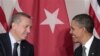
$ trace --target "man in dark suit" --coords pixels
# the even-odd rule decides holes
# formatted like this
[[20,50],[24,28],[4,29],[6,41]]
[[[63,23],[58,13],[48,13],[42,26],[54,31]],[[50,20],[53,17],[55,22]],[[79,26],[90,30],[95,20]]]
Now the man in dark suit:
[[[7,33],[0,34],[0,56],[34,56],[34,50],[32,45],[25,40],[27,36],[30,32],[30,30],[32,26],[32,21],[30,16],[23,12],[19,12],[17,13],[14,15],[13,15],[10,25],[11,28],[9,32]],[[15,48],[15,44],[16,42],[18,46],[16,47]]]
[[78,15],[77,15],[72,19],[71,24],[71,32],[73,39],[74,42],[76,43],[80,43],[80,45],[75,51],[75,52],[74,56],[100,56],[100,40],[96,38],[93,34],[94,23],[92,18],[90,18],[92,17],[86,14],[80,14]]

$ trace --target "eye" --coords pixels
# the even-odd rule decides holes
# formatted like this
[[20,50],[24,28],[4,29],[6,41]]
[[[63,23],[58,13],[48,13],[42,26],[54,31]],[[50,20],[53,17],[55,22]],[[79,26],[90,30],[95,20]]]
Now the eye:
[[33,28],[31,27],[33,26],[29,26],[29,29]]
[[73,26],[72,28],[71,26],[71,30],[74,30]]
[[26,29],[28,26],[25,26]]
[[33,27],[29,25],[25,26],[25,28],[27,28],[31,29]]

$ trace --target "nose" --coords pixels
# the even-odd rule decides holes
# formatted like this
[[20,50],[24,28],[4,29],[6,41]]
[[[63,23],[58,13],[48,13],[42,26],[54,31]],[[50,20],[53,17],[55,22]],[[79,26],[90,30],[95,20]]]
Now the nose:
[[70,34],[72,34],[72,30],[70,30]]
[[31,31],[31,29],[29,28],[27,28],[27,32],[30,33]]

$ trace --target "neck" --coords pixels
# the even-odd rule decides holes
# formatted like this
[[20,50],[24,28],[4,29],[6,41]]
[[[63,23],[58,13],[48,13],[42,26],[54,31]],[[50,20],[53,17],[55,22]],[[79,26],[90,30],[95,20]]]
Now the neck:
[[21,41],[20,40],[16,34],[13,30],[10,30],[11,33],[17,42]]
[[91,38],[92,34],[88,33],[87,33],[83,35],[81,43],[82,45],[86,45],[84,44]]

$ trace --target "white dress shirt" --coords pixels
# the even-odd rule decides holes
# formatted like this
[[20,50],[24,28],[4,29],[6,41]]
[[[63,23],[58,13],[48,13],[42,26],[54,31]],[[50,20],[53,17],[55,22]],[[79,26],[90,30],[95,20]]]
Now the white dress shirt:
[[93,35],[92,35],[89,40],[84,44],[86,45],[82,45],[86,47],[85,53],[86,51],[86,56],[88,56],[91,44],[92,44],[94,37]]
[[13,54],[14,44],[15,43],[17,43],[15,42],[19,43],[17,50],[18,52],[18,56],[20,56],[20,42],[21,41],[17,42],[14,37],[11,33],[10,31],[9,33],[10,39],[12,48],[12,52]]

